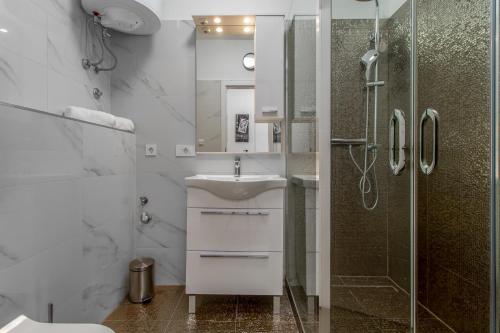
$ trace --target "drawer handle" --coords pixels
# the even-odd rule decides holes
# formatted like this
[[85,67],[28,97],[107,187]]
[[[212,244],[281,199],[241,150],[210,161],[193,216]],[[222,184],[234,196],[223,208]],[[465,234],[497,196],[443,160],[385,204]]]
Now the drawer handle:
[[220,253],[201,253],[200,256],[202,258],[226,258],[247,259],[267,259],[269,258],[269,254],[240,254]]
[[206,215],[230,215],[249,216],[266,216],[270,215],[270,211],[215,211],[212,210],[208,211],[202,211],[201,214]]

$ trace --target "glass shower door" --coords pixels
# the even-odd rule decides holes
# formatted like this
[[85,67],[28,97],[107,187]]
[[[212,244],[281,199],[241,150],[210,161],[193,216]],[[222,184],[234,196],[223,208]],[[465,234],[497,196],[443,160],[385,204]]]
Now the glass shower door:
[[420,119],[420,159],[417,171],[418,191],[418,249],[418,295],[419,309],[417,317],[417,332],[489,332],[490,266],[490,162],[491,117],[490,104],[490,0],[456,0],[451,7],[447,0],[416,0],[417,36],[418,103],[415,111]]
[[289,25],[287,33],[287,69],[288,102],[287,131],[288,135],[287,168],[287,176],[289,180],[287,205],[286,234],[286,278],[302,327],[308,332],[314,332],[318,329],[319,265],[320,252],[318,239],[320,230],[319,197],[319,180],[317,162],[317,148],[316,79],[317,64],[316,53],[316,29],[317,15],[295,15]]
[[331,127],[332,131],[331,165],[331,332],[377,332],[384,331],[409,332],[411,313],[411,280],[412,254],[411,250],[412,202],[412,179],[413,175],[411,150],[413,133],[412,114],[412,52],[411,5],[410,1],[387,0],[383,1],[332,0],[332,63]]

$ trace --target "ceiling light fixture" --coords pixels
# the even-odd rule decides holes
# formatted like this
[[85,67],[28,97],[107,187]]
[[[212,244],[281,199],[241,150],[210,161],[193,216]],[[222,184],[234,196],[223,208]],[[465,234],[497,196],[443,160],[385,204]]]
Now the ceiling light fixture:
[[213,21],[214,21],[215,24],[220,24],[222,21],[220,17],[215,17]]
[[245,17],[244,20],[244,24],[250,24],[252,23],[252,19],[249,17]]

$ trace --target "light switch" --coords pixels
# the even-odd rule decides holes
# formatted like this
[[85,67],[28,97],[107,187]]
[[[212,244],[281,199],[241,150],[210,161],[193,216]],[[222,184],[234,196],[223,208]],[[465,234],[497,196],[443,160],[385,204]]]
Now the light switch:
[[192,157],[196,156],[195,152],[195,148],[194,145],[176,145],[176,156],[179,157]]
[[152,157],[156,157],[158,154],[158,148],[157,144],[146,144],[145,149],[145,156]]

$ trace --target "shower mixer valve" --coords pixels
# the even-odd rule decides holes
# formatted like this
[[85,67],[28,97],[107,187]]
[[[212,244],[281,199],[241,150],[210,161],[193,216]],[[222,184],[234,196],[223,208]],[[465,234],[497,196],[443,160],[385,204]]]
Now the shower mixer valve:
[[[148,224],[152,221],[152,217],[150,214],[143,210],[140,215],[140,221],[144,224]],[[142,195],[139,199],[142,209],[148,204],[149,200],[147,197],[143,196]]]

